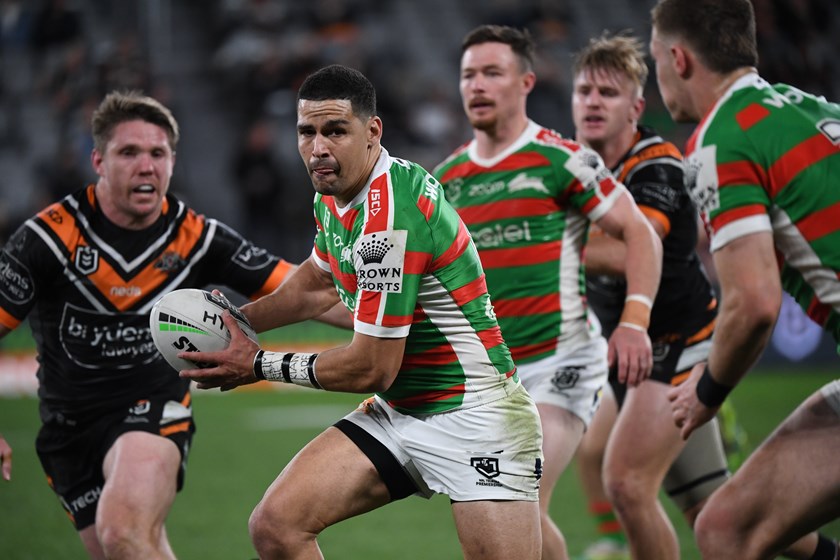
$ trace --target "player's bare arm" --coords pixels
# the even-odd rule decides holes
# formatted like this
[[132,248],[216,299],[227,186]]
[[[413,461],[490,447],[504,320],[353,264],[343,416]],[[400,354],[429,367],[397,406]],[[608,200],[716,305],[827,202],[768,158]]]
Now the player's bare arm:
[[616,366],[619,381],[635,387],[651,374],[653,363],[651,344],[647,332],[652,304],[658,288],[662,263],[662,244],[660,238],[633,201],[628,193],[623,193],[611,209],[596,222],[605,233],[624,242],[625,248],[624,266],[628,298],[618,326],[610,337],[608,358],[611,366]]
[[328,312],[335,313],[332,308],[340,301],[330,273],[322,270],[314,264],[310,257],[288,275],[284,282],[271,293],[254,302],[243,305],[241,309],[257,333],[282,326],[318,317]]
[[230,344],[225,350],[217,352],[184,352],[179,354],[180,358],[216,366],[182,371],[180,376],[196,381],[200,389],[219,388],[224,391],[262,379],[291,383],[333,391],[356,393],[366,393],[386,390],[393,382],[399,370],[405,347],[405,338],[384,339],[356,333],[349,345],[318,353],[268,352],[264,351],[242,331],[234,318],[226,311],[223,315],[223,319],[231,334]]
[[682,428],[682,437],[687,438],[693,430],[714,417],[720,405],[707,407],[697,396],[697,385],[706,367],[714,382],[727,388],[733,388],[757,361],[770,338],[781,306],[781,287],[778,274],[768,274],[778,268],[771,232],[759,232],[733,240],[713,254],[723,296],[715,334],[715,342],[707,363],[696,366],[687,381],[669,392],[674,421]]
[[[594,235],[592,231],[586,245],[585,256],[585,264],[587,273],[617,276],[622,276],[626,275],[627,253],[626,243],[599,230]],[[664,239],[666,232],[664,225],[660,221],[647,218],[660,240]]]

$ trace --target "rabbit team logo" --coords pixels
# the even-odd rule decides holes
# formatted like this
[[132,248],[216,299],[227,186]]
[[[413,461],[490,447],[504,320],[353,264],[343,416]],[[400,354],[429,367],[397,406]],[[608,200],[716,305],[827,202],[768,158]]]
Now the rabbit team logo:
[[376,292],[398,293],[402,291],[407,230],[392,230],[372,233],[364,236],[357,242],[354,252],[354,262],[357,273],[358,289]]

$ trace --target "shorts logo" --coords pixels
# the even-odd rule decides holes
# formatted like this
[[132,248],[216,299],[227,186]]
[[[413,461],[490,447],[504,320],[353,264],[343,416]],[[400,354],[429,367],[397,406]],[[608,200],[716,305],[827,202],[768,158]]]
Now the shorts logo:
[[562,391],[573,388],[577,383],[580,378],[580,372],[584,369],[583,366],[567,366],[556,371],[552,380],[551,381],[556,391]]
[[81,274],[86,275],[92,274],[98,269],[99,261],[98,249],[88,246],[79,246],[76,250],[74,259],[76,268]]
[[486,478],[491,479],[500,475],[498,460],[497,458],[477,457],[475,458],[471,458],[471,464],[476,470],[480,474]]
[[129,409],[130,413],[136,415],[142,415],[146,413],[150,410],[150,401],[144,399],[139,401]]

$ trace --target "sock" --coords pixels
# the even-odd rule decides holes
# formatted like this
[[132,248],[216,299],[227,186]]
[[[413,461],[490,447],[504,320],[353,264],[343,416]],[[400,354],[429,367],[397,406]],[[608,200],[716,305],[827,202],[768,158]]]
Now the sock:
[[591,513],[595,519],[597,524],[597,530],[599,537],[609,539],[621,544],[626,544],[626,537],[611,505],[608,501],[600,501],[596,502],[591,502],[589,508]]
[[818,533],[818,543],[814,553],[810,559],[811,560],[837,560],[838,545],[834,540]]

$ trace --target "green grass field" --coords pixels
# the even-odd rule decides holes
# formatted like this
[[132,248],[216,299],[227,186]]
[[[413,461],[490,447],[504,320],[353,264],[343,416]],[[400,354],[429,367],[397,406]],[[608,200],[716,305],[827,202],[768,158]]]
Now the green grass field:
[[[274,392],[197,393],[194,403],[198,426],[185,487],[179,496],[166,526],[179,559],[226,560],[255,558],[247,531],[248,515],[268,485],[296,451],[321,430],[355,406],[360,397],[293,389]],[[46,484],[33,447],[38,425],[37,402],[32,398],[0,399],[0,428],[15,450],[13,480],[9,483],[0,480],[0,558],[12,560],[85,559],[84,551],[56,498]],[[326,557],[337,559],[456,559],[461,557],[447,499],[440,496],[428,501],[412,497],[326,530],[319,541]],[[752,373],[732,396],[743,424],[753,442],[759,441],[806,396],[835,376],[831,373]],[[553,515],[566,534],[572,554],[578,553],[595,535],[572,468],[562,478],[553,501]],[[669,504],[665,504],[679,532],[684,560],[699,559],[690,533]],[[835,522],[825,529],[829,535],[840,536],[840,522]]]

